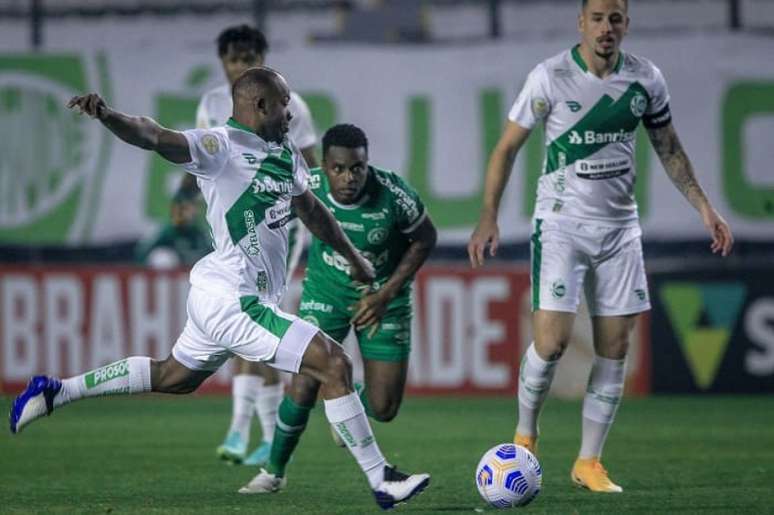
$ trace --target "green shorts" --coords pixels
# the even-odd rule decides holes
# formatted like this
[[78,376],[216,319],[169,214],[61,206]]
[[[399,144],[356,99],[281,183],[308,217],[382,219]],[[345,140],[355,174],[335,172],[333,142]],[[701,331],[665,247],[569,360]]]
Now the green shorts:
[[[406,360],[410,354],[411,342],[411,328],[412,310],[409,302],[402,302],[396,303],[394,299],[373,336],[369,339],[368,334],[371,328],[355,332],[363,359],[379,361],[398,362]],[[342,342],[351,328],[350,321],[352,314],[343,302],[333,303],[323,296],[311,294],[305,289],[302,295],[298,312],[299,317],[315,325],[336,341]]]

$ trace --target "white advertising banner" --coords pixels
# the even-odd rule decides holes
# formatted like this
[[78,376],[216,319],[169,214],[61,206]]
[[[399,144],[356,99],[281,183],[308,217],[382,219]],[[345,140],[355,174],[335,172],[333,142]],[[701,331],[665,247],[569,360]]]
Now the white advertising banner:
[[[182,172],[160,159],[120,142],[92,120],[73,115],[63,107],[70,95],[97,90],[118,110],[152,116],[168,127],[192,128],[196,103],[201,93],[223,81],[212,40],[220,27],[171,33],[152,24],[115,24],[91,39],[73,39],[77,29],[71,21],[51,29],[45,53],[2,52],[0,64],[0,244],[98,244],[142,237],[168,217],[168,200]],[[336,122],[356,123],[369,135],[371,162],[398,171],[420,192],[441,233],[441,244],[464,244],[478,218],[486,159],[504,124],[506,112],[534,64],[572,45],[574,41],[522,42],[516,40],[493,44],[405,46],[360,46],[330,45],[272,50],[268,63],[285,73],[292,87],[307,99],[320,132]],[[769,37],[722,34],[627,39],[623,49],[651,58],[663,71],[670,89],[674,123],[704,188],[718,209],[727,217],[738,238],[761,241],[774,237],[774,144],[774,64]],[[641,130],[638,139],[636,188],[645,238],[700,239],[706,235],[698,216],[670,183]],[[542,157],[541,135],[537,131],[520,154],[501,208],[501,237],[506,242],[526,241]]]

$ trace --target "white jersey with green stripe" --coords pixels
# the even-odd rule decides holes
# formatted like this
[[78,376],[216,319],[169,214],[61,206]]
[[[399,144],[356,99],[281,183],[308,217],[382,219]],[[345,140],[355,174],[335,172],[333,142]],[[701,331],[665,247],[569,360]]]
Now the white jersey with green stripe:
[[660,70],[647,59],[621,51],[613,73],[603,79],[588,71],[577,46],[544,61],[533,69],[509,113],[509,119],[525,129],[532,129],[542,120],[545,130],[546,156],[538,186],[534,217],[549,219],[573,218],[615,226],[638,225],[638,214],[634,195],[635,171],[634,164],[635,132],[641,120],[648,127],[661,127],[671,122],[668,90]]
[[206,291],[233,296],[255,295],[264,303],[279,303],[284,292],[288,246],[287,223],[292,219],[291,198],[307,191],[308,169],[297,148],[287,139],[281,144],[264,141],[248,128],[231,119],[225,126],[211,129],[195,129],[182,132],[188,141],[192,162],[183,165],[186,171],[195,175],[207,207],[206,217],[212,232],[214,251],[197,262],[191,272],[191,284]]

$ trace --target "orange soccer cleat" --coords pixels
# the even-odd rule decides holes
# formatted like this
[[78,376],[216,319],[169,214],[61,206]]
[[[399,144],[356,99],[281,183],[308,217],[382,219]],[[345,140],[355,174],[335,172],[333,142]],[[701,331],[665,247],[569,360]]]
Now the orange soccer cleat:
[[572,481],[577,485],[588,489],[593,492],[612,493],[619,493],[623,491],[622,487],[614,483],[609,479],[607,471],[602,465],[599,458],[578,458],[575,462],[571,474]]

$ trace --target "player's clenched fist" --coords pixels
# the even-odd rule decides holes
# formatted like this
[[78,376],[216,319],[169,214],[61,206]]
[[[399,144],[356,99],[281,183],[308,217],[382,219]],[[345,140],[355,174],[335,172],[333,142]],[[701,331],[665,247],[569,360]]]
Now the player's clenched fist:
[[107,109],[107,105],[103,99],[96,93],[90,93],[90,94],[74,97],[68,102],[67,107],[74,110],[79,113],[88,115],[93,118],[101,119],[104,115]]

